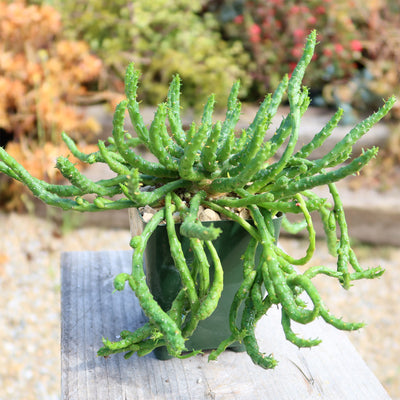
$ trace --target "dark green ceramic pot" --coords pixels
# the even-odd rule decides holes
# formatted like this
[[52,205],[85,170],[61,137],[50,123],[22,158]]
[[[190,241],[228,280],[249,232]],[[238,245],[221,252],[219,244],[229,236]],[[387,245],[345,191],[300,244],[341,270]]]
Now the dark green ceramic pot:
[[[198,326],[193,334],[185,344],[188,350],[207,350],[214,349],[225,339],[230,335],[229,322],[229,312],[233,298],[243,279],[243,274],[241,257],[245,251],[250,240],[250,234],[238,224],[230,220],[212,222],[216,227],[222,228],[222,233],[213,243],[219,255],[224,271],[224,288],[217,307],[213,314],[205,320],[199,322]],[[170,252],[169,244],[165,225],[160,225],[149,239],[145,253],[145,264],[147,283],[155,299],[164,310],[168,310],[181,287],[180,276],[174,265]],[[179,234],[179,226],[177,226],[177,234],[182,246],[188,265],[192,260],[192,254],[189,250],[189,240]],[[159,348],[154,351],[158,359],[166,359],[170,358],[165,348]],[[278,239],[281,222],[281,218],[274,218],[274,224],[276,241]],[[239,343],[235,343],[229,348],[235,351],[244,351],[244,346]],[[213,268],[211,260],[209,258],[211,279]],[[202,222],[205,226],[211,222]]]

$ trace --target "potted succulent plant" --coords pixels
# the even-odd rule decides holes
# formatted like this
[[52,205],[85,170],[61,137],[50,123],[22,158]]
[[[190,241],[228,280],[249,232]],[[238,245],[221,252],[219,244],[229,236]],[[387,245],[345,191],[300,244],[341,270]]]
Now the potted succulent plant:
[[[46,203],[66,210],[95,211],[151,206],[155,211],[140,233],[132,238],[132,273],[120,273],[114,280],[115,290],[122,290],[128,285],[135,293],[149,321],[134,332],[121,331],[121,340],[113,342],[103,338],[103,346],[98,352],[101,357],[124,351],[127,357],[135,353],[142,356],[162,346],[170,356],[179,357],[194,354],[210,346],[193,344],[199,326],[212,318],[226,289],[231,291],[229,305],[222,313],[228,330],[211,347],[210,359],[214,359],[229,346],[241,343],[253,361],[265,369],[276,366],[275,358],[260,353],[254,331],[257,322],[274,304],[280,305],[283,329],[287,339],[300,347],[310,347],[318,344],[320,340],[299,338],[291,329],[291,321],[306,324],[320,317],[338,329],[351,330],[360,328],[363,324],[345,322],[329,313],[312,281],[314,277],[321,274],[338,280],[346,290],[354,280],[379,277],[384,271],[380,268],[362,269],[350,245],[342,203],[334,183],[357,172],[377,154],[377,148],[368,149],[356,158],[350,158],[354,143],[390,110],[396,100],[392,97],[375,113],[357,125],[328,153],[321,158],[312,160],[309,155],[324,142],[338,123],[343,112],[339,110],[319,133],[299,150],[295,150],[302,116],[310,103],[307,88],[302,86],[302,80],[307,66],[312,58],[316,41],[316,32],[312,32],[307,40],[303,55],[290,77],[285,76],[273,94],[266,96],[250,126],[238,136],[235,131],[242,107],[238,100],[239,82],[233,85],[228,101],[226,119],[222,122],[213,122],[212,116],[215,100],[212,94],[207,101],[200,123],[185,130],[180,119],[180,81],[178,75],[173,78],[165,103],[159,105],[150,127],[146,127],[141,116],[136,96],[139,74],[131,64],[127,68],[125,85],[126,99],[117,106],[113,122],[113,132],[107,144],[99,140],[97,153],[83,154],[65,133],[63,138],[72,153],[79,159],[90,164],[97,162],[106,163],[116,175],[112,178],[93,182],[80,173],[67,158],[59,157],[56,166],[69,181],[71,185],[52,185],[34,178],[0,147],[0,171],[24,183],[35,195]],[[290,213],[303,214],[309,241],[304,257],[296,260],[277,245],[278,217]],[[312,257],[315,247],[315,234],[311,211],[319,212],[324,225],[329,251],[337,256],[337,268],[312,267],[299,274],[295,266],[307,263]],[[265,134],[285,94],[291,109],[269,141]],[[200,206],[212,210],[229,221],[230,227],[220,227],[218,222],[203,222],[198,218]],[[224,269],[232,264],[233,253],[240,268],[238,283],[224,285]],[[157,234],[160,228],[166,236],[156,242],[156,246],[165,247],[167,255],[157,256],[155,249],[148,253],[144,272],[144,251]],[[171,274],[152,279],[154,272],[151,258],[160,260]],[[159,161],[144,160],[134,149],[143,144]],[[331,199],[320,198],[311,189],[328,184]],[[124,119],[127,110],[137,137],[132,136],[124,130]],[[223,230],[228,230],[229,249],[217,247]],[[232,240],[235,235],[246,241],[238,247]],[[281,157],[273,158],[281,146],[285,147]],[[303,292],[311,299],[307,305],[301,296]],[[86,199],[86,194],[97,195],[93,201]],[[170,290],[172,275],[178,277]],[[168,292],[166,301],[158,294]],[[225,279],[234,273],[225,271]],[[228,262],[222,263],[228,253]]]

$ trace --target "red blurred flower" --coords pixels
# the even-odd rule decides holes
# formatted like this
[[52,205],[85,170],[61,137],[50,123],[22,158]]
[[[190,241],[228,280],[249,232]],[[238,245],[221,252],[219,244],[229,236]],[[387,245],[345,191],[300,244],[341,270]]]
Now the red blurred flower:
[[271,4],[272,4],[276,6],[280,7],[284,5],[284,0],[270,0]]
[[302,46],[295,46],[291,51],[292,56],[296,58],[300,58],[302,54],[303,50],[302,52]]
[[297,41],[303,41],[303,40],[305,36],[305,31],[303,29],[299,28],[297,29],[295,29],[293,33],[294,37]]
[[261,32],[261,29],[259,25],[255,24],[253,24],[249,29],[249,31],[250,41],[254,43],[260,42],[261,38],[260,36]]
[[296,5],[293,5],[289,11],[290,14],[297,14],[301,12],[301,10],[300,6]]
[[310,25],[314,25],[317,21],[317,18],[314,16],[310,16],[307,20],[307,21]]
[[335,47],[335,52],[340,54],[341,53],[343,52],[344,48],[340,43],[336,43],[334,47]]
[[233,20],[234,23],[237,24],[242,24],[244,20],[244,19],[243,15],[237,15]]
[[249,34],[252,35],[260,35],[261,31],[261,29],[259,25],[255,24],[254,24],[250,27],[249,32]]
[[358,40],[352,40],[350,43],[351,50],[358,52],[361,52],[363,48],[362,43]]

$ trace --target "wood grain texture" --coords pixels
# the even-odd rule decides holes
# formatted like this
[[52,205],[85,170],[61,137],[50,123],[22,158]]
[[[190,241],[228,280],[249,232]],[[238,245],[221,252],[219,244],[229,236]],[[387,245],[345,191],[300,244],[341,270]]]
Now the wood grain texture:
[[257,334],[262,351],[268,354],[272,352],[280,364],[273,370],[264,370],[254,365],[246,353],[235,353],[228,351],[221,355],[217,361],[207,362],[207,354],[183,360],[175,359],[160,362],[151,354],[141,358],[135,355],[126,361],[121,354],[106,359],[95,356],[103,336],[115,341],[119,332],[124,329],[134,330],[144,322],[137,300],[130,290],[113,293],[113,279],[116,274],[130,271],[131,255],[130,251],[104,252],[75,252],[63,253],[61,261],[62,285],[62,333],[61,337],[62,381],[62,400],[140,400],[157,399],[180,400],[225,399],[300,400],[322,399],[327,400],[379,400],[390,399],[383,387],[370,370],[344,334],[318,320],[307,326],[295,325],[294,330],[305,337],[320,337],[324,342],[312,349],[299,349],[285,340],[280,323],[280,312],[276,308],[259,322]]

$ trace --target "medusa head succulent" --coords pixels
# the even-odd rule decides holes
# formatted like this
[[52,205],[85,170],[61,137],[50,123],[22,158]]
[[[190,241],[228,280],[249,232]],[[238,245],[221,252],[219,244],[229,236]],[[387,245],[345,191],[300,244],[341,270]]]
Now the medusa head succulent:
[[[308,143],[296,150],[301,119],[310,103],[307,88],[302,86],[302,80],[307,66],[311,60],[316,42],[316,32],[312,32],[307,40],[303,54],[290,78],[286,75],[273,93],[266,96],[251,124],[238,135],[235,129],[242,111],[238,96],[240,84],[235,82],[229,95],[225,121],[213,121],[214,95],[209,96],[199,124],[193,123],[185,131],[180,116],[180,76],[173,77],[165,102],[159,105],[150,126],[146,126],[140,113],[137,92],[140,72],[132,64],[127,67],[125,84],[126,98],[116,107],[112,134],[107,143],[99,140],[97,153],[85,154],[80,152],[73,141],[64,133],[63,138],[73,155],[87,163],[105,163],[115,173],[115,177],[94,182],[85,177],[65,156],[58,158],[56,166],[69,181],[70,185],[52,185],[34,178],[2,149],[0,149],[0,171],[24,183],[35,195],[46,203],[66,210],[97,211],[152,205],[157,211],[139,236],[132,237],[132,272],[119,274],[114,281],[115,290],[123,290],[127,284],[135,293],[149,321],[134,332],[121,331],[121,340],[114,342],[104,339],[98,354],[104,356],[123,351],[127,357],[135,353],[141,356],[163,345],[172,356],[180,356],[186,351],[185,342],[193,333],[199,323],[214,312],[223,289],[223,269],[213,242],[222,231],[217,227],[202,224],[197,218],[200,205],[211,209],[235,221],[249,233],[251,240],[242,257],[243,280],[233,299],[229,315],[230,335],[208,356],[213,360],[233,342],[242,341],[253,362],[265,368],[272,368],[277,364],[275,359],[260,352],[254,332],[257,321],[275,304],[280,305],[282,326],[287,339],[300,347],[310,347],[319,344],[320,340],[299,338],[291,329],[291,321],[307,324],[319,317],[340,330],[359,329],[363,324],[343,321],[329,313],[311,279],[321,274],[338,280],[346,290],[354,280],[379,277],[384,271],[380,267],[362,269],[351,247],[342,203],[335,182],[357,172],[377,155],[377,147],[366,150],[359,156],[351,157],[353,145],[376,123],[388,113],[396,99],[391,98],[375,113],[358,124],[323,157],[312,160],[310,154],[323,143],[340,121],[342,110],[337,111],[323,129]],[[181,289],[168,310],[163,310],[152,295],[147,285],[143,268],[143,253],[149,238],[162,221],[166,223],[171,254],[181,280]],[[309,241],[304,257],[296,259],[278,247],[274,237],[272,218],[281,213],[303,214]],[[319,212],[324,225],[329,251],[337,257],[337,269],[322,266],[307,268],[304,273],[297,272],[296,265],[306,264],[312,257],[315,247],[315,235],[311,211]],[[268,128],[286,94],[291,109],[268,141]],[[181,216],[180,234],[189,238],[194,261],[188,264],[179,241],[174,216],[175,212]],[[331,199],[321,198],[311,190],[320,185],[328,185]],[[143,145],[159,161],[147,161],[135,149]],[[124,129],[124,119],[128,112],[136,135],[131,135]],[[233,210],[243,208],[248,210],[249,219],[245,219]],[[305,291],[311,303],[307,305],[300,296]],[[238,318],[238,307],[244,304],[243,314]],[[86,199],[87,194],[97,195],[93,201]],[[285,148],[279,158],[275,156],[281,147]],[[256,249],[261,249],[261,256],[256,260]]]

